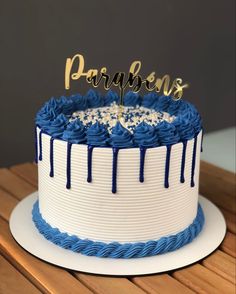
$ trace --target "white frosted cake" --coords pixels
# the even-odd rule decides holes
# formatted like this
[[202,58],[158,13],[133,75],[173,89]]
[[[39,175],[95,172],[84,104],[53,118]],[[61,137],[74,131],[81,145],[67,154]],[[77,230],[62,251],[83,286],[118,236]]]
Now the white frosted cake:
[[91,89],[85,96],[77,95],[57,99],[51,98],[36,115],[36,160],[38,164],[39,198],[35,204],[32,212],[35,225],[45,238],[62,247],[83,254],[91,256],[117,258],[135,258],[156,255],[175,250],[191,242],[200,232],[205,222],[201,207],[198,203],[198,189],[200,156],[202,137],[201,119],[194,106],[183,100],[176,101],[167,96],[159,96],[153,93],[143,96],[130,92],[125,95],[123,111],[120,116],[118,104],[118,95],[110,90],[104,97]]

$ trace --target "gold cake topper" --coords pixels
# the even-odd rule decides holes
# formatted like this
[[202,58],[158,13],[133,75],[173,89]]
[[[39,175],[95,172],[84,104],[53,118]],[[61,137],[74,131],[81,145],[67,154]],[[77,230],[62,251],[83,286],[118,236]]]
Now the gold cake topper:
[[[65,89],[70,89],[70,84],[71,80],[77,80],[82,77],[85,77],[86,81],[94,87],[98,87],[103,81],[104,90],[109,90],[113,86],[119,87],[120,97],[120,105],[123,106],[123,102],[124,92],[127,87],[131,88],[133,92],[138,93],[141,89],[143,85],[147,91],[155,91],[159,93],[163,91],[163,94],[167,96],[171,95],[174,100],[180,100],[183,94],[183,89],[188,87],[188,84],[182,84],[183,82],[181,78],[175,78],[171,84],[170,80],[170,76],[167,74],[160,78],[156,78],[156,72],[151,72],[144,80],[139,73],[141,69],[141,61],[133,61],[131,65],[127,77],[125,72],[116,72],[112,77],[107,74],[107,67],[102,67],[100,70],[96,69],[90,69],[87,71],[84,70],[85,66],[84,56],[80,54],[76,54],[71,58],[67,58],[65,68]],[[73,66],[78,64],[77,70],[73,73]]]

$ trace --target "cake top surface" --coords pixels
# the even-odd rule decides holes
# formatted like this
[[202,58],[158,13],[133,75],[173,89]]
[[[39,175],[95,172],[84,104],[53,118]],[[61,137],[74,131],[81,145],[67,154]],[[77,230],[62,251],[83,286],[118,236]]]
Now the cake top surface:
[[175,117],[166,112],[160,112],[139,105],[135,106],[126,106],[122,107],[122,111],[120,113],[120,108],[118,104],[113,103],[109,106],[105,106],[97,108],[89,108],[83,111],[78,111],[74,112],[69,120],[71,122],[78,119],[87,127],[89,127],[97,122],[104,124],[107,128],[109,133],[111,134],[113,129],[117,123],[118,117],[120,116],[119,120],[121,124],[133,134],[137,126],[142,122],[144,122],[151,126],[155,127],[159,123],[163,121],[172,122],[175,118]]
[[201,118],[195,107],[191,104],[183,100],[176,101],[169,96],[160,96],[156,93],[150,93],[142,97],[138,94],[129,91],[124,97],[124,106],[120,114],[119,97],[117,93],[110,91],[104,96],[93,90],[89,90],[85,96],[78,94],[68,97],[52,98],[47,102],[43,106],[36,115],[36,125],[44,132],[55,138],[60,139],[76,144],[86,144],[94,146],[127,148],[134,147],[154,147],[173,144],[194,138],[202,129],[202,123]]

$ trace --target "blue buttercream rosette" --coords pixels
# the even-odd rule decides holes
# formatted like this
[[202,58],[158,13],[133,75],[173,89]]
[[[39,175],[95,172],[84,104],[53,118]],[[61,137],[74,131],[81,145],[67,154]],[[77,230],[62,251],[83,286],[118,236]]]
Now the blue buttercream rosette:
[[188,115],[179,115],[173,122],[172,124],[176,127],[176,131],[177,130],[181,140],[182,141],[190,140],[194,138],[195,134],[194,128],[191,122],[188,117]]
[[134,106],[134,107],[138,105],[138,106],[141,105],[142,102],[141,97],[138,93],[135,93],[131,91],[130,91],[126,93],[124,97],[124,105],[127,106]]
[[144,122],[141,122],[136,128],[134,132],[134,142],[140,147],[155,147],[159,145],[157,133],[154,127]]
[[119,95],[115,92],[114,92],[111,90],[109,90],[106,94],[104,98],[104,104],[105,106],[109,106],[113,103],[119,104],[119,99],[120,101]]
[[110,136],[111,138],[111,144],[113,147],[124,148],[132,147],[133,145],[133,141],[132,134],[125,128],[124,128],[120,122],[117,122],[115,126],[112,130],[112,132]]
[[157,103],[158,103],[159,95],[157,93],[153,92],[152,92],[150,93],[149,93],[143,96],[142,106],[147,108],[154,109]]
[[86,131],[84,126],[79,119],[78,119],[68,124],[68,125],[66,129],[63,133],[62,139],[71,143],[77,144],[80,143],[85,143],[86,141]]
[[83,96],[79,94],[76,94],[71,96],[71,100],[73,101],[74,105],[75,112],[76,111],[81,111],[86,110],[88,106],[87,103],[87,99]]
[[155,104],[154,109],[157,111],[167,111],[171,102],[172,97],[163,95],[159,97],[157,102]]
[[87,144],[93,146],[107,146],[109,143],[109,134],[107,129],[104,124],[99,124],[101,123],[97,122],[87,129]]
[[104,104],[104,100],[102,98],[101,94],[98,92],[91,89],[90,89],[85,96],[85,97],[87,100],[88,109],[89,108],[95,108],[102,107]]
[[61,114],[57,116],[49,125],[44,128],[46,132],[54,138],[61,138],[63,133],[65,129],[67,124],[68,124],[68,118],[63,114]]
[[156,128],[157,135],[161,145],[170,145],[178,143],[180,140],[179,134],[178,134],[176,129],[174,125],[165,121],[163,121],[157,125]]

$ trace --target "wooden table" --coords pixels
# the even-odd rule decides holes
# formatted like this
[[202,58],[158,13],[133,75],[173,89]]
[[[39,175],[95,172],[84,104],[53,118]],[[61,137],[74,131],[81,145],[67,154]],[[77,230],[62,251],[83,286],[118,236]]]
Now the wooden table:
[[235,293],[235,268],[236,246],[236,223],[235,214],[236,210],[235,199],[235,179],[233,174],[202,161],[201,166],[200,192],[220,207],[226,219],[227,225],[227,234],[223,242],[217,250],[206,258],[190,266],[178,270],[165,273],[146,276],[123,278],[101,276],[71,271],[52,265],[40,260],[28,253],[17,244],[11,235],[8,224],[11,211],[18,202],[37,189],[37,167],[31,163],[26,163],[10,167],[9,169],[5,168],[0,169],[0,294],[13,293],[64,293],[62,294],[75,293],[123,294],[146,293],[211,293]]

